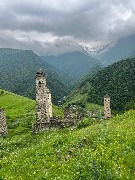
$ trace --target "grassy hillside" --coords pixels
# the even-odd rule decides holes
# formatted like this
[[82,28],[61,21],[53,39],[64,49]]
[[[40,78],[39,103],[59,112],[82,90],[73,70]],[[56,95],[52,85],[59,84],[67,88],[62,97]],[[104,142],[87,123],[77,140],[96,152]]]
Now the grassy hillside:
[[0,48],[0,88],[3,89],[13,92],[17,94],[25,96],[31,98],[35,98],[35,77],[36,73],[40,68],[45,72],[47,80],[47,85],[51,91],[52,92],[52,96],[53,102],[57,103],[58,99],[59,100],[65,95],[69,92],[69,87],[67,82],[60,74],[56,69],[44,61],[39,58],[34,52],[26,50],[6,49],[2,48],[1,50]]
[[48,63],[59,70],[59,71],[63,73],[66,78],[68,77],[70,82],[71,83],[73,84],[79,80],[88,73],[94,69],[101,69],[102,65],[98,60],[85,54],[84,53],[75,51],[76,52],[61,54],[63,55],[53,56],[44,56],[40,57],[42,58]]
[[74,91],[64,100],[63,101],[65,107],[73,104],[80,106],[83,108],[85,108],[87,110],[91,111],[95,110],[94,111],[96,110],[98,112],[102,112],[103,114],[103,107],[104,106],[93,103],[87,102],[88,95],[87,92],[82,94],[80,91],[81,90],[77,90],[75,91]]
[[113,64],[107,67],[95,74],[88,76],[79,84],[77,88],[73,93],[67,97],[66,103],[72,103],[76,100],[76,103],[84,104],[87,102],[103,105],[103,101],[104,95],[109,94],[111,98],[111,107],[113,110],[122,111],[126,109],[133,109],[135,108],[134,104],[135,100],[135,92],[134,87],[135,81],[134,76],[135,78],[135,58],[131,58],[129,59],[123,60]]
[[[3,108],[5,111],[7,119],[7,123],[9,131],[9,134],[18,134],[29,132],[31,132],[32,126],[32,124],[34,124],[36,119],[35,118],[35,101],[9,92],[0,89],[0,108]],[[58,107],[54,105],[53,106],[53,115],[56,116],[62,116],[64,115],[63,110]]]
[[[135,137],[135,111],[130,111],[120,116],[117,116],[109,120],[101,121],[90,126],[74,129],[67,128],[62,130],[54,129],[44,131],[34,135],[31,132],[31,125],[35,118],[34,115],[34,106],[35,102],[31,100],[17,96],[7,92],[4,92],[4,94],[0,96],[0,106],[4,107],[7,114],[13,104],[14,108],[8,113],[7,121],[9,132],[9,138],[0,138],[0,179],[8,179],[6,180],[14,179],[18,180],[23,179],[51,179],[49,180],[58,179],[102,179],[106,180],[109,179],[128,179],[133,180],[135,177],[135,158],[134,154],[135,150],[135,143],[134,139]],[[18,111],[22,108],[22,112]]]
[[34,114],[35,112],[35,101],[24,97],[22,96],[17,95],[4,90],[0,89],[0,108],[3,108],[5,110],[7,117],[12,119],[22,117],[25,113],[25,115],[30,113]]

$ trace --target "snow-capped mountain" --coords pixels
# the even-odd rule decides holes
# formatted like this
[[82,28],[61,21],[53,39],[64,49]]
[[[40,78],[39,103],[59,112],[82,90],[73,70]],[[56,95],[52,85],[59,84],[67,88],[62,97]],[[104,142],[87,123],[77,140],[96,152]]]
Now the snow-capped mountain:
[[42,54],[39,55],[48,55],[48,56],[52,55],[56,56],[67,53],[71,53],[76,51],[84,53],[95,58],[99,60],[106,66],[113,63],[131,56],[129,55],[134,53],[131,52],[135,51],[135,35],[131,35],[133,36],[130,36],[123,38],[120,39],[115,42],[111,42],[110,44],[106,44],[105,46],[99,46],[95,47],[83,45],[75,40],[76,39],[57,39],[53,42],[48,42],[44,44],[44,50]]
[[135,35],[133,35],[131,36],[125,37],[120,39],[115,42],[111,42],[111,43],[104,46],[100,46],[92,48],[84,47],[83,48],[84,50],[88,52],[88,54],[92,56],[101,61],[102,64],[106,66],[118,61],[122,59],[125,59],[129,57],[133,57],[135,53]]
[[77,51],[84,52],[83,48],[82,47],[78,42],[73,39],[61,39],[59,38],[57,39],[53,42],[48,42],[43,44],[44,48],[44,52],[41,54],[39,55],[51,55],[58,56],[58,55],[67,53]]

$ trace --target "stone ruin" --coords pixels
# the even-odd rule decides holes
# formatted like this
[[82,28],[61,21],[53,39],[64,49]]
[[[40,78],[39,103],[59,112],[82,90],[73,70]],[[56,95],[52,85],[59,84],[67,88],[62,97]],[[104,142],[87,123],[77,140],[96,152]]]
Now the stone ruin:
[[[52,110],[51,93],[49,89],[47,88],[46,83],[45,75],[42,70],[39,70],[36,74],[36,122],[33,127],[33,131],[34,133],[42,130],[48,128],[53,128],[51,127],[57,128],[61,128],[74,126],[81,120],[83,115],[78,110],[74,105],[72,105],[69,107],[65,109],[64,119],[61,118],[63,117],[56,117],[52,116]],[[5,113],[1,108],[0,111],[0,136],[6,137],[8,134],[7,130]],[[111,118],[110,99],[111,98],[107,95],[105,96],[104,97],[104,119],[108,119]]]
[[[47,88],[46,83],[45,75],[42,70],[39,70],[36,74],[36,122],[33,127],[33,131],[34,133],[42,130],[48,128],[53,128],[51,127],[57,128],[61,128],[73,126],[77,124],[77,122],[81,120],[82,119],[82,115],[74,105],[72,105],[69,107],[65,109],[64,119],[61,118],[63,117],[56,117],[52,116],[52,109],[51,94],[50,90]],[[104,97],[104,119],[107,119],[111,117],[110,101],[110,97],[107,95],[105,96]]]
[[80,113],[75,105],[71,105],[70,107],[66,107],[64,111],[64,118],[65,120],[72,119],[78,119],[78,120],[82,119],[82,113]]
[[107,95],[105,96],[104,97],[104,119],[108,119],[111,118],[111,114],[110,101],[110,97],[111,96]]
[[3,109],[0,109],[0,136],[7,137],[8,133],[7,131],[6,118],[5,113]]
[[51,94],[49,90],[46,85],[46,81],[45,76],[42,70],[41,70],[36,73],[36,122],[33,127],[33,131],[34,133],[42,130],[48,128],[53,128],[51,127],[58,128],[62,128],[76,125],[77,122],[81,119],[81,115],[76,111],[77,112],[72,112],[76,109],[73,108],[72,110],[70,109],[66,109],[64,119],[61,118],[63,117],[53,117],[52,114],[52,109]]
[[42,130],[46,129],[55,128],[59,128],[70,127],[74,126],[80,121],[82,117],[80,113],[77,112],[75,116],[75,112],[74,114],[73,111],[72,107],[68,107],[70,108],[66,108],[64,114],[64,120],[62,117],[58,116],[54,116],[50,117],[50,120],[45,122],[35,123],[33,127],[33,132],[35,133]]
[[42,70],[41,70],[36,73],[36,122],[39,123],[48,122],[50,121],[50,117],[52,117],[52,108],[51,95],[50,90],[47,88],[46,84],[46,80],[44,76],[45,76]]

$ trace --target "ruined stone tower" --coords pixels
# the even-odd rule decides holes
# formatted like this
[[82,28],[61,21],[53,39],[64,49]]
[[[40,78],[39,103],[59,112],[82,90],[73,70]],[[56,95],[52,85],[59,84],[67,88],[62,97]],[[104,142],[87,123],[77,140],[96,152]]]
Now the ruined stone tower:
[[110,103],[110,98],[107,94],[105,97],[104,95],[104,118],[106,119],[111,118],[111,114]]
[[0,136],[6,137],[8,135],[7,131],[6,120],[5,113],[1,108],[0,110]]
[[46,81],[45,76],[42,70],[39,70],[36,74],[36,123],[41,123],[48,122],[50,121],[50,117],[52,117],[52,109],[51,94],[49,90],[46,85]]

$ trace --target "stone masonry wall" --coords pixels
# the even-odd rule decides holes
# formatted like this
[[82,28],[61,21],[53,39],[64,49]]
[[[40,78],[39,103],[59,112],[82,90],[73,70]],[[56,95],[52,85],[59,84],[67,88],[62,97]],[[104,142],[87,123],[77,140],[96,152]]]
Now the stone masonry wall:
[[51,117],[50,120],[50,122],[48,122],[38,123],[34,124],[33,129],[33,133],[38,133],[36,132],[40,131],[50,128],[48,129],[53,128],[62,128],[75,126],[80,120],[81,119],[68,119],[62,120],[62,118],[60,117]]
[[45,129],[56,128],[60,128],[69,127],[76,126],[76,125],[82,118],[81,114],[73,108],[66,108],[65,111],[65,115],[63,120],[62,117],[56,116],[58,117],[50,117],[50,121],[46,122],[43,122],[35,123],[33,127],[33,133],[38,133],[36,132],[41,131]]
[[49,90],[46,86],[46,80],[44,76],[44,74],[41,70],[37,72],[36,77],[36,122],[39,123],[49,122],[50,121],[50,117],[52,117],[52,109],[51,94]]
[[111,113],[110,102],[110,98],[107,94],[104,98],[104,118],[106,119],[111,118]]
[[8,134],[7,130],[6,121],[5,113],[1,108],[0,110],[0,136],[6,137]]

